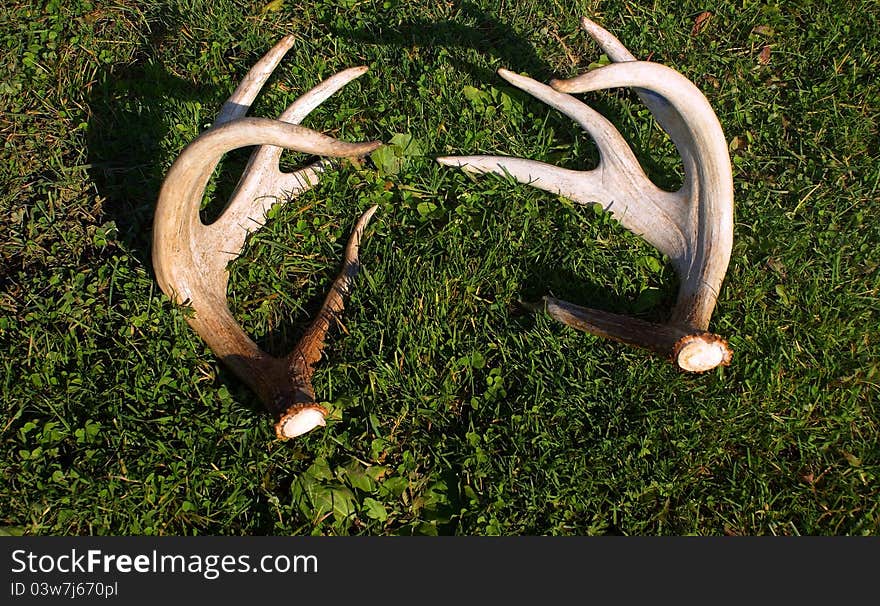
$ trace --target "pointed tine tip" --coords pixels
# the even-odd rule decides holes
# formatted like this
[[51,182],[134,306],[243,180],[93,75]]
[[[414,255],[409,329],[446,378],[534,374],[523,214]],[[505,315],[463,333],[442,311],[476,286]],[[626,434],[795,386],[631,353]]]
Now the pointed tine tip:
[[371,219],[379,208],[378,204],[372,206],[360,215],[355,224],[352,233],[351,240],[354,241],[355,245],[358,245],[361,237]]
[[373,205],[360,216],[356,222],[346,247],[345,256],[345,264],[359,267],[359,249],[362,237],[370,220],[378,209],[380,205]]
[[345,69],[324,80],[291,103],[278,118],[284,122],[299,123],[316,108],[332,95],[348,84],[368,71],[368,66],[359,66]]
[[630,51],[610,32],[595,22],[584,16],[581,20],[581,27],[600,47],[606,55],[610,58],[612,62],[624,62],[637,60]]
[[550,87],[559,92],[566,93],[574,93],[579,92],[576,87],[573,83],[577,78],[572,79],[554,79],[550,80],[549,85]]
[[335,80],[338,82],[338,86],[333,88],[336,90],[365,74],[369,70],[368,66],[363,65],[347,68],[335,74],[330,78],[329,78],[324,82]]
[[475,162],[479,163],[485,156],[443,156],[435,158],[435,161],[442,165],[458,168],[468,172],[475,172],[482,173],[485,169],[473,166]]
[[379,207],[379,205],[377,204],[371,207],[360,216],[357,223],[357,228],[365,228]]
[[592,36],[594,32],[601,31],[605,31],[599,25],[587,17],[585,16],[581,18],[580,24],[582,28],[586,31]]
[[519,83],[523,81],[526,78],[517,73],[507,69],[503,68],[499,68],[496,73],[503,79],[515,86],[519,87]]
[[618,40],[607,30],[594,21],[586,17],[582,17],[581,22],[582,29],[586,31],[591,38],[592,38],[604,48],[606,47],[607,43],[612,42],[616,44],[620,44]]
[[545,310],[547,305],[547,297],[543,297],[537,301],[526,301],[522,299],[517,300],[518,305],[525,311],[532,313],[541,312]]
[[293,46],[295,42],[295,37],[289,34],[281,38],[261,59],[261,61],[266,61],[270,74],[280,64],[283,58]]
[[331,155],[334,157],[345,157],[349,158],[356,157],[363,157],[371,153],[386,144],[378,139],[373,141],[355,142],[350,142],[338,141],[337,143],[344,145],[344,152]]
[[325,155],[334,158],[345,158],[349,159],[360,158],[364,158],[380,147],[385,144],[381,141],[351,142],[336,140],[332,147],[328,147],[323,150],[320,155]]
[[369,71],[369,67],[365,65],[364,65],[347,68],[337,73],[326,81],[328,83],[335,80],[338,83],[333,87],[335,92],[356,79],[360,77]]
[[504,68],[499,68],[497,71],[498,75],[505,80],[518,88],[523,89],[530,83],[535,82],[533,79]]
[[291,34],[284,37],[269,50],[251,69],[236,89],[223,105],[215,118],[213,126],[216,127],[242,117],[246,115],[256,97],[271,75],[281,62],[284,56],[294,44],[295,38]]
[[[380,141],[351,142],[333,139],[328,137],[317,147],[313,147],[303,151],[308,151],[315,154],[332,158],[361,158],[366,156],[384,144]],[[284,145],[290,149],[301,149],[293,145]]]
[[512,85],[545,103],[553,104],[548,98],[548,92],[552,98],[553,92],[548,90],[548,86],[526,75],[520,74],[504,69],[499,69],[497,74]]
[[489,156],[478,156],[443,156],[435,158],[435,161],[442,165],[460,168],[464,170],[471,170],[474,163],[478,163]]

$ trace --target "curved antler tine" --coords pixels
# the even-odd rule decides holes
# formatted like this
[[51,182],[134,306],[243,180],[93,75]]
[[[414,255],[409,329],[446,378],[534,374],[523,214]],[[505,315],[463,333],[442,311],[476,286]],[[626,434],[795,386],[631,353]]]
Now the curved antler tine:
[[586,173],[562,168],[542,162],[509,156],[442,156],[435,159],[439,164],[460,168],[468,172],[480,174],[490,173],[505,177],[511,177],[517,181],[555,194],[574,199],[585,199],[589,201],[605,200],[608,192],[598,170]]
[[291,34],[283,38],[254,65],[233,93],[223,105],[214,122],[215,127],[244,116],[250,108],[253,101],[289,49],[293,46],[295,39]]
[[[657,122],[669,135],[681,153],[688,148],[683,120],[666,100],[649,90],[639,87],[633,87],[640,99],[654,116]],[[588,18],[584,16],[581,20],[581,26],[611,60],[616,63],[637,61],[636,57],[612,34]],[[551,80],[550,86],[561,92],[575,92],[569,89],[570,80],[560,80]],[[684,157],[686,166],[689,158]]]
[[314,320],[294,350],[287,356],[286,361],[291,376],[297,377],[298,390],[291,395],[292,401],[282,404],[286,411],[276,423],[276,433],[279,438],[283,439],[296,437],[318,425],[324,425],[324,416],[326,412],[323,408],[315,404],[315,396],[311,381],[314,366],[319,360],[325,345],[326,335],[333,322],[337,321],[343,310],[345,300],[350,294],[354,284],[354,279],[360,268],[359,255],[360,243],[367,225],[379,206],[375,205],[361,215],[354,227],[345,250],[342,269],[334,282]]
[[366,66],[358,66],[343,70],[320,83],[301,96],[282,113],[278,119],[287,122],[298,123],[327,99],[346,85],[366,73],[370,69]]
[[[596,143],[604,162],[619,164],[621,169],[643,174],[636,159],[629,146],[617,130],[607,119],[587,105],[572,96],[562,93],[532,79],[501,68],[497,73],[504,79],[513,85],[571,118],[592,136]],[[518,181],[570,197],[574,197],[586,203],[597,200],[589,194],[585,198],[577,198],[576,189],[570,187],[567,194],[557,188],[542,187],[536,178],[553,168],[541,163],[521,160],[517,164],[509,160],[500,163],[496,157],[490,156],[484,161],[476,161],[480,156],[469,156],[467,164],[480,172],[492,172],[498,174],[508,173],[515,177]],[[437,158],[440,163],[453,166],[461,166],[460,157],[456,163],[456,157]],[[564,172],[560,174],[553,173],[554,178],[564,177]],[[605,191],[596,187],[593,191]],[[602,180],[597,178],[597,185]]]
[[[245,231],[244,235],[260,227],[264,222],[266,213],[275,203],[282,202],[316,185],[324,163],[320,162],[291,173],[283,173],[277,165],[284,148],[275,146],[260,146],[252,154],[235,191],[229,201],[223,218],[217,220],[225,224],[223,230],[233,225]],[[279,117],[280,121],[297,124],[324,101],[351,81],[366,73],[367,67],[361,66],[344,70],[320,83],[293,102]]]
[[619,87],[629,87],[638,88],[653,94],[655,99],[661,99],[680,119],[689,136],[683,137],[688,148],[693,145],[693,127],[691,123],[696,119],[698,124],[713,122],[718,125],[717,117],[702,92],[688,79],[676,71],[658,63],[638,61],[624,62],[601,67],[567,80],[552,80],[551,85],[555,90],[567,93],[581,93]]
[[[645,238],[659,250],[677,262],[684,252],[682,233],[687,221],[686,210],[679,196],[660,190],[646,176],[629,145],[612,123],[596,111],[576,98],[529,78],[500,68],[497,72],[507,81],[569,117],[579,124],[595,141],[600,154],[600,166],[594,171],[580,173],[579,178],[564,172],[560,176],[569,177],[558,182],[566,188],[541,187],[582,203],[600,202],[626,228]],[[627,176],[628,187],[640,190],[638,194],[631,196],[621,196],[619,178],[612,185],[617,189],[609,192],[609,173]]]
[[642,172],[638,163],[628,144],[615,127],[603,116],[587,105],[577,99],[527,77],[502,68],[497,73],[508,82],[564,114],[579,124],[595,141],[602,157],[602,161],[619,163],[621,170]]
[[[298,124],[310,113],[335,93],[352,81],[369,71],[365,65],[344,70],[323,81],[305,93],[285,109],[278,119],[284,122]],[[284,149],[272,146],[257,149],[251,164],[258,166],[263,163],[269,165],[276,164],[283,150]]]

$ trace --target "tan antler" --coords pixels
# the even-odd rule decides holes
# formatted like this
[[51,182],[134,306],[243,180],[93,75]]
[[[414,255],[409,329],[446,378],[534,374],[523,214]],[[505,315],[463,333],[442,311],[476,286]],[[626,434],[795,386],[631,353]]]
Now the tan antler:
[[[501,68],[498,73],[504,79],[575,120],[594,138],[600,153],[600,164],[592,171],[573,171],[530,160],[499,156],[437,157],[441,164],[461,167],[468,171],[512,176],[518,181],[567,197],[578,203],[601,203],[624,226],[644,239],[670,258],[681,282],[678,298],[668,323],[660,324],[579,306],[545,296],[544,307],[551,316],[574,328],[652,350],[670,358],[683,370],[700,373],[730,362],[732,353],[724,339],[707,331],[731,254],[733,226],[733,188],[731,167],[724,133],[707,99],[687,78],[667,67],[654,63],[637,61],[615,37],[585,17],[581,23],[614,63],[569,80],[554,80],[549,87]],[[615,87],[633,87],[676,146],[684,162],[684,186],[677,192],[662,191],[648,179],[625,140],[607,119],[569,94],[600,90]]]
[[[365,228],[376,207],[369,209],[357,222],[346,249],[343,268],[317,316],[291,354],[284,358],[274,358],[259,348],[234,319],[227,304],[228,263],[240,254],[248,234],[263,226],[267,210],[277,202],[285,201],[317,184],[321,162],[289,174],[280,171],[278,161],[284,148],[329,157],[353,157],[367,154],[379,146],[380,142],[350,143],[339,141],[297,125],[306,115],[336,91],[367,70],[363,67],[348,69],[319,84],[287,108],[277,120],[244,117],[257,94],[294,41],[289,35],[272,48],[253,68],[221,109],[214,125],[186,147],[169,170],[162,186],[155,214],[152,252],[154,269],[160,287],[175,302],[192,306],[187,321],[227,366],[257,393],[270,411],[277,417],[276,432],[279,438],[291,438],[322,425],[327,411],[316,403],[311,380],[314,364],[319,360],[327,332],[335,316],[340,314],[358,268],[358,248]],[[231,198],[221,216],[208,226],[200,221],[199,211],[205,188],[223,154],[245,146],[257,146]]]

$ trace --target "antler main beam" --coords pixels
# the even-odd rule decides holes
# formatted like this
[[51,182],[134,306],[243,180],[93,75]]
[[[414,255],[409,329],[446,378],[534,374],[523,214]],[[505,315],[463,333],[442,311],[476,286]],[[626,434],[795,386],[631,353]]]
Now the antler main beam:
[[[707,331],[731,254],[733,227],[733,188],[731,167],[724,133],[707,99],[687,78],[666,66],[637,60],[613,35],[585,17],[581,24],[614,63],[568,80],[553,80],[549,86],[501,68],[498,73],[504,79],[573,119],[593,137],[601,154],[598,167],[590,171],[573,171],[531,160],[501,156],[453,156],[436,158],[439,163],[478,173],[508,174],[518,181],[560,195],[582,204],[601,203],[625,227],[641,237],[669,257],[681,281],[677,302],[666,325],[587,308],[545,296],[543,306],[552,317],[579,330],[646,348],[672,359],[683,370],[700,373],[730,362],[732,352],[724,339]],[[683,161],[685,175],[683,187],[677,192],[664,192],[648,179],[626,141],[608,120],[570,94],[616,87],[632,87],[676,145]]]
[[[159,195],[154,221],[153,264],[160,287],[173,301],[193,308],[186,320],[223,362],[258,394],[269,410],[277,417],[276,432],[280,439],[292,438],[324,424],[326,410],[316,403],[311,378],[332,322],[342,311],[345,298],[349,293],[359,266],[358,251],[363,232],[377,207],[371,208],[358,219],[347,247],[343,267],[317,316],[291,354],[284,358],[274,358],[259,348],[234,319],[227,304],[228,263],[240,255],[248,234],[263,226],[267,212],[275,203],[286,201],[316,184],[323,165],[318,163],[291,173],[282,173],[278,164],[283,148],[328,157],[360,157],[381,146],[380,142],[346,143],[318,133],[297,124],[335,91],[367,71],[363,66],[342,71],[306,93],[284,111],[278,120],[244,117],[254,99],[295,39],[288,35],[270,50],[252,69],[221,109],[213,126],[186,147],[168,171]],[[256,145],[237,187],[221,216],[209,226],[201,222],[198,211],[209,179],[223,155],[234,149]]]

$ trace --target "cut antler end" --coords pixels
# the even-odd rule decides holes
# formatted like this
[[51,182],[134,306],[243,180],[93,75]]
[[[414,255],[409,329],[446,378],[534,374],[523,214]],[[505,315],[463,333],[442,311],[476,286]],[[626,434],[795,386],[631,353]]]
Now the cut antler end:
[[679,339],[673,350],[673,360],[683,370],[695,373],[700,373],[708,371],[720,366],[728,366],[732,359],[732,352],[726,340],[717,335],[707,332],[696,334],[688,335]]
[[306,404],[302,405],[296,405],[287,410],[276,423],[275,428],[278,439],[284,440],[294,438],[304,434],[318,427],[322,427],[326,425],[325,418],[328,412],[324,407],[316,404]]

